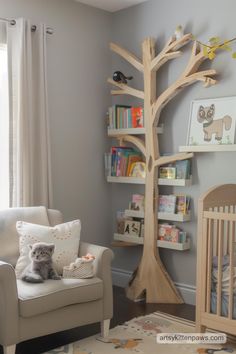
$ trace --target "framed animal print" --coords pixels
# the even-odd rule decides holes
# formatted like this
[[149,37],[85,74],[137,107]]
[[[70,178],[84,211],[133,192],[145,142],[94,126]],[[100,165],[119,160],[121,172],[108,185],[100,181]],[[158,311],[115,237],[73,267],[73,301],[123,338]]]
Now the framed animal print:
[[191,102],[190,114],[187,141],[187,145],[198,145],[221,144],[234,144],[235,140],[236,112],[236,96],[231,97],[217,98],[195,100]]

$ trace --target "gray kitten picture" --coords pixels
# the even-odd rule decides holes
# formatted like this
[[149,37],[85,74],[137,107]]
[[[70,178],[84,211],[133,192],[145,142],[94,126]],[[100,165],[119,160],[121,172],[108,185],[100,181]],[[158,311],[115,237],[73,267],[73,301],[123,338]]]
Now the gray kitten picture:
[[220,141],[222,140],[224,131],[225,130],[227,131],[231,129],[232,121],[232,117],[228,115],[225,115],[225,116],[221,118],[215,119],[215,104],[211,104],[210,106],[205,107],[201,105],[199,107],[197,115],[197,119],[199,123],[203,124],[203,127],[204,141],[210,142],[212,139],[214,134],[215,140]]
[[29,265],[25,268],[21,276],[21,280],[31,283],[41,283],[48,279],[52,279],[57,280],[62,279],[57,273],[53,265],[52,256],[54,252],[55,246],[54,244],[45,243],[43,242],[39,242],[29,246],[30,251],[29,253],[29,257],[31,261]]

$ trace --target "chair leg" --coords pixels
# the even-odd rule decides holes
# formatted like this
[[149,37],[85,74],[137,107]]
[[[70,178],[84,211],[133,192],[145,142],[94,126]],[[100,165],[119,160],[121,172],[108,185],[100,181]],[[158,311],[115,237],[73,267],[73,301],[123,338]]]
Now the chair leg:
[[16,349],[16,345],[13,345],[9,346],[3,346],[3,354],[15,354]]
[[110,320],[111,319],[107,319],[102,321],[101,322],[101,337],[105,338],[109,336]]

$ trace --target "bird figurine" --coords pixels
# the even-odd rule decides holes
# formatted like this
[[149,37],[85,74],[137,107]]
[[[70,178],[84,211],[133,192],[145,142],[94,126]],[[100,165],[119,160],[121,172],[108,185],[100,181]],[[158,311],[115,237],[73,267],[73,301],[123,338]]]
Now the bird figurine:
[[128,77],[126,76],[121,72],[119,71],[115,71],[113,74],[113,80],[116,82],[120,83],[127,84],[127,80],[131,80],[134,78],[131,76]]
[[178,25],[175,30],[175,34],[176,40],[178,40],[182,38],[184,34],[183,27],[180,25]]

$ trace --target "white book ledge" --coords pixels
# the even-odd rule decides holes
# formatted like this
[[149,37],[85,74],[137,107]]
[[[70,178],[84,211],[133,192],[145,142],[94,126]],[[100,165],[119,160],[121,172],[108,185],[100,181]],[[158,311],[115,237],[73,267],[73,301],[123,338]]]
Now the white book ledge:
[[198,145],[184,146],[180,146],[179,149],[180,152],[225,152],[236,151],[236,144],[213,144],[211,145]]
[[145,178],[130,177],[122,176],[118,177],[114,176],[107,176],[107,182],[116,183],[122,183],[139,184],[145,184]]
[[[183,243],[171,242],[158,240],[157,243],[157,247],[165,248],[182,251],[190,249],[190,241],[191,240],[187,239],[187,242]],[[120,241],[137,244],[137,245],[141,245],[144,243],[144,239],[145,238],[131,235],[126,235],[115,233],[114,236],[114,240],[116,241]]]
[[[145,184],[145,178],[140,178],[124,176],[117,177],[115,176],[107,176],[107,182],[114,183],[121,183],[140,184]],[[180,186],[191,186],[192,184],[192,179],[167,179],[159,178],[158,180],[158,184],[161,185]]]
[[[159,212],[158,215],[158,219],[163,220],[174,221],[181,222],[185,222],[190,220],[191,219],[191,215],[189,214],[181,214],[167,213]],[[127,209],[125,211],[125,216],[127,217],[144,218],[144,213],[143,211],[139,211]]]
[[158,184],[161,185],[179,186],[187,187],[192,185],[192,177],[189,179],[175,179],[159,178],[158,180]]
[[[107,133],[109,137],[123,135],[143,135],[146,133],[146,129],[144,128],[131,128],[113,129],[109,129],[108,127]],[[156,133],[159,134],[163,134],[163,125],[160,126],[156,128]]]
[[158,219],[163,220],[185,222],[190,220],[191,216],[190,214],[178,214],[170,213],[158,212]]

